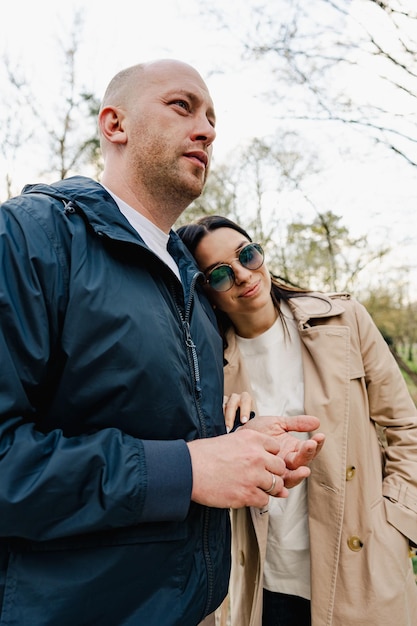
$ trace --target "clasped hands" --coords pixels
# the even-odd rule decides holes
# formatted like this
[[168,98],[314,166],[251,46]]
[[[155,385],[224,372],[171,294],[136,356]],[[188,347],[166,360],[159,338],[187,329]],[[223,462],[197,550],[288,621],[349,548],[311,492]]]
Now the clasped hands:
[[287,497],[289,489],[297,485],[311,474],[308,466],[321,450],[325,439],[324,434],[315,432],[308,440],[302,440],[291,434],[291,431],[306,432],[316,431],[320,424],[318,417],[306,415],[288,417],[272,416],[260,416],[249,420],[251,401],[249,394],[234,394],[225,400],[224,411],[227,430],[231,430],[236,414],[236,410],[240,408],[242,426],[232,433],[214,438],[196,440],[188,443],[191,458],[193,477],[192,500],[208,506],[223,508],[239,508],[243,506],[266,507],[270,495],[277,497]]

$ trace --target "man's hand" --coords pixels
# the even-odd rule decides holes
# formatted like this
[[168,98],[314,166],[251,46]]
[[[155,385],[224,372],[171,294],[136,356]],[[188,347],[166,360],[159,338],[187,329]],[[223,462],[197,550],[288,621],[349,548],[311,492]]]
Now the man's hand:
[[[188,442],[192,465],[193,477],[192,500],[201,504],[219,508],[239,508],[245,506],[266,507],[270,495],[287,497],[288,491],[284,484],[284,477],[288,471],[284,461],[278,453],[280,449],[279,437],[272,437],[251,429],[241,428],[236,432],[212,438],[201,439]],[[265,492],[273,486],[270,494]],[[309,473],[308,468],[304,469]]]
[[311,474],[308,465],[319,452],[324,442],[325,436],[319,432],[307,440],[300,440],[288,431],[309,432],[319,428],[319,419],[313,416],[302,415],[292,417],[263,416],[252,419],[235,432],[217,437],[197,440],[188,443],[192,466],[193,476],[192,500],[205,505],[220,508],[239,508],[245,506],[266,507],[270,495],[277,497],[287,497],[289,488],[294,487]]
[[307,466],[319,453],[325,441],[325,434],[317,433],[307,440],[300,440],[288,431],[309,432],[316,430],[321,425],[317,417],[305,415],[299,415],[290,417],[268,416],[256,417],[248,422],[241,428],[254,430],[276,438],[279,445],[278,455],[285,461],[286,469],[283,475],[284,485],[288,488],[294,487],[311,474]]

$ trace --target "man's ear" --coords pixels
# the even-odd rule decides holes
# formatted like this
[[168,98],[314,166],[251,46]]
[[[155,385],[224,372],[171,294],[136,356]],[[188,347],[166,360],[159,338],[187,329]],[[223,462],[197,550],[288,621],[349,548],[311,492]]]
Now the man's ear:
[[106,140],[112,143],[124,144],[127,140],[124,123],[124,115],[118,108],[111,106],[106,106],[100,112],[98,120],[101,133]]

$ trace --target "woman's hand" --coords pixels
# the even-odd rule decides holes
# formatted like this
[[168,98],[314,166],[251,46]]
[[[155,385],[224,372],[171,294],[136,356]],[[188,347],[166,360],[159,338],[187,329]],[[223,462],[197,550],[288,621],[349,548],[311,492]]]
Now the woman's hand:
[[252,398],[248,392],[242,392],[242,394],[234,393],[229,396],[224,396],[223,407],[227,433],[233,430],[239,425],[244,425],[250,418],[252,411]]

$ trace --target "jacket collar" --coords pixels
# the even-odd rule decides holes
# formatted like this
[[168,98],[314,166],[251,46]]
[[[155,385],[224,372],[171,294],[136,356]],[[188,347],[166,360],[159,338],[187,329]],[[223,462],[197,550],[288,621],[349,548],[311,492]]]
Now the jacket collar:
[[299,326],[304,326],[312,319],[333,317],[344,313],[345,309],[341,303],[340,298],[349,299],[349,294],[334,294],[328,295],[318,292],[312,292],[307,294],[291,298],[287,301],[296,321],[298,322]]
[[[349,299],[350,297],[348,293],[327,295],[319,292],[312,292],[307,294],[295,297],[289,298],[287,302],[300,329],[306,326],[310,320],[327,318],[343,314],[345,309],[340,302],[340,298]],[[226,334],[226,338],[227,346],[224,353],[225,361],[229,363],[238,363],[237,351],[238,351],[235,331],[231,327]]]
[[[77,212],[81,212],[91,228],[99,235],[105,235],[112,239],[138,244],[147,247],[138,233],[120,211],[112,197],[101,184],[88,177],[74,176],[48,185],[44,184],[26,185],[23,190],[24,194],[35,193],[44,194],[54,198],[62,203],[64,211],[73,204]],[[187,296],[190,297],[190,289],[194,290],[197,281],[202,274],[197,267],[194,259],[175,231],[171,230],[168,246],[168,250],[178,264]]]

